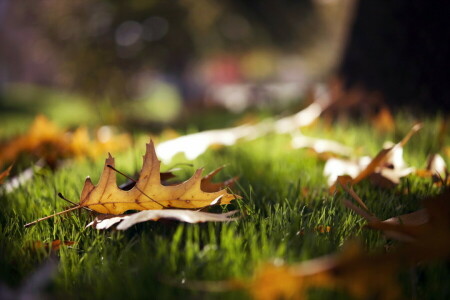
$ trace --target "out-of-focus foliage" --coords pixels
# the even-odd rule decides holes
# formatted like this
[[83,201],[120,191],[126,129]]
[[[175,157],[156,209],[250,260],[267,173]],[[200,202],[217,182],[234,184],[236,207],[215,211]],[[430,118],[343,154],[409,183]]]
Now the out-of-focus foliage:
[[[244,72],[261,74],[270,73],[270,66],[264,66],[265,72],[254,71],[262,52],[241,60],[240,57],[256,49],[269,49],[270,54],[282,49],[296,49],[309,36],[304,29],[307,19],[314,19],[311,1],[284,1],[290,9],[280,9],[281,5],[272,0],[264,4],[254,1],[243,3],[236,1],[187,0],[181,1],[136,1],[90,0],[70,1],[46,0],[31,4],[8,1],[3,11],[5,18],[2,39],[10,45],[2,51],[2,58],[6,64],[5,81],[24,79],[24,71],[32,81],[79,89],[97,96],[119,99],[134,97],[144,94],[149,79],[161,77],[181,87],[182,92],[189,90],[191,94],[195,94],[196,80],[202,79],[184,78],[203,66],[197,64],[194,70],[191,63],[200,60],[221,62],[213,57],[231,54],[232,60],[236,60]],[[268,59],[270,65],[270,56],[261,56],[263,62]],[[226,73],[231,71],[222,70],[218,73]]]

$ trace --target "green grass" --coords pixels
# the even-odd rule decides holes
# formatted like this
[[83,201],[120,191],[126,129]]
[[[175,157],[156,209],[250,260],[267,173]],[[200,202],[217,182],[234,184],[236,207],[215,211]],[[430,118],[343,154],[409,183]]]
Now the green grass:
[[[329,195],[325,179],[322,175],[324,163],[307,149],[291,150],[289,135],[271,135],[251,141],[243,141],[234,146],[208,151],[193,162],[194,168],[186,167],[176,174],[185,179],[198,167],[205,167],[207,172],[223,164],[228,165],[217,178],[223,180],[236,175],[241,177],[233,190],[242,195],[242,200],[224,209],[229,210],[238,208],[246,212],[246,216],[235,222],[228,223],[186,224],[175,222],[149,222],[137,225],[125,232],[99,231],[84,226],[93,218],[86,211],[48,220],[27,229],[23,227],[25,223],[64,209],[67,204],[56,196],[59,191],[74,201],[78,201],[85,177],[89,175],[97,183],[103,164],[103,158],[96,161],[71,161],[55,172],[45,169],[39,170],[31,181],[9,194],[1,193],[0,234],[0,282],[16,289],[51,254],[45,251],[32,251],[27,245],[33,241],[68,240],[78,242],[72,247],[63,247],[58,253],[60,264],[56,275],[46,291],[51,298],[96,299],[134,299],[141,298],[164,299],[219,299],[246,299],[250,297],[243,291],[216,293],[179,288],[182,280],[221,280],[233,278],[250,278],[256,268],[265,262],[279,260],[291,264],[339,251],[346,240],[358,237],[368,249],[382,248],[388,241],[378,233],[363,228],[364,221],[339,203],[342,196]],[[364,182],[354,188],[378,217],[385,218],[413,211],[418,208],[422,197],[439,192],[428,180],[411,176],[402,180],[401,184],[393,190],[381,190]],[[308,135],[333,139],[358,149],[363,154],[375,155],[385,140],[398,141],[409,129],[413,121],[405,115],[398,119],[399,129],[390,135],[377,132],[367,124],[342,124],[333,128],[320,123],[302,131]],[[448,265],[437,263],[417,267],[399,277],[407,299],[416,294],[418,299],[444,299],[450,295],[450,269]],[[415,136],[405,148],[405,160],[414,166],[423,168],[427,154],[435,147],[439,118],[425,120],[425,128]],[[116,167],[129,174],[139,171],[141,158],[145,148],[143,143],[125,153],[116,155]],[[347,299],[346,293],[316,290],[311,292],[312,299]],[[331,233],[318,233],[313,229],[320,225],[331,226]],[[174,162],[186,162],[179,155]],[[126,180],[118,174],[118,183]],[[448,146],[450,137],[445,139]]]

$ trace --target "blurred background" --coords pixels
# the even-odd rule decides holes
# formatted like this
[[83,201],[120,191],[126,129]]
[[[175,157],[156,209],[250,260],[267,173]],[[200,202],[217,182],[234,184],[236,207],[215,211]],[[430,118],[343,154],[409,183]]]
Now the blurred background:
[[85,124],[89,125],[108,124],[148,129],[200,121],[207,117],[203,111],[220,113],[212,116],[212,127],[231,126],[225,120],[252,110],[286,114],[297,111],[311,101],[311,91],[326,87],[330,92],[333,104],[329,109],[333,113],[347,112],[356,107],[356,114],[367,115],[379,111],[380,102],[392,106],[415,106],[422,110],[448,112],[450,95],[446,87],[449,44],[444,42],[449,35],[448,4],[433,5],[420,0],[391,2],[344,0],[259,1],[215,0],[142,1],[90,0],[54,0],[22,1],[0,0],[0,102],[2,130],[12,133],[11,127],[26,123],[29,117],[41,113],[65,125]]
[[0,101],[2,128],[17,126],[17,120],[23,119],[26,124],[29,117],[41,113],[65,125],[89,124],[121,124],[146,127],[180,123],[199,116],[205,109],[240,114],[248,110],[295,111],[305,104],[304,100],[312,83],[327,80],[340,56],[354,1],[345,0],[259,1],[244,1],[186,0],[174,1],[56,0],[22,1],[0,0]]

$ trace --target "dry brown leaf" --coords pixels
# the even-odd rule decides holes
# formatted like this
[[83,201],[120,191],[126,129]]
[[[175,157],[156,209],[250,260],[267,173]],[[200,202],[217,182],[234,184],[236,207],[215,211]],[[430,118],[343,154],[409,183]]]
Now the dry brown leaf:
[[425,260],[446,258],[450,257],[450,190],[446,190],[445,192],[439,195],[429,198],[424,201],[424,209],[410,214],[389,219],[383,222],[376,222],[378,221],[369,222],[368,226],[375,229],[402,237],[406,241],[405,245],[401,250],[405,257],[413,262]]
[[0,173],[0,184],[2,184],[6,177],[8,177],[12,168],[12,165],[7,168],[7,169]]
[[414,262],[422,260],[436,259],[450,257],[450,190],[448,189],[439,195],[428,198],[424,200],[424,208],[411,213],[398,216],[381,221],[370,213],[366,207],[364,211],[346,199],[343,204],[367,220],[370,228],[381,230],[388,237],[404,242],[407,246],[401,248],[403,258]]
[[381,299],[399,299],[401,295],[400,286],[396,280],[401,267],[413,266],[419,262],[425,262],[438,259],[445,259],[450,257],[450,190],[446,190],[440,195],[428,198],[424,202],[425,208],[412,213],[381,221],[367,211],[360,208],[349,201],[343,203],[368,220],[371,228],[380,230],[400,240],[400,244],[387,253],[382,252],[374,254],[365,253],[360,246],[353,244],[348,245],[341,254],[310,260],[297,265],[289,266],[266,265],[257,272],[254,277],[246,286],[253,298],[260,300],[289,299],[305,299],[309,288],[327,288],[344,290],[357,299],[367,299],[375,297]]
[[[416,124],[400,142],[396,144],[386,146],[364,167],[366,161],[361,160],[357,162],[347,161],[334,159],[327,162],[324,169],[324,175],[328,177],[328,184],[332,183],[333,179],[337,179],[340,175],[349,175],[353,178],[351,182],[352,185],[356,184],[367,178],[370,178],[373,184],[387,188],[392,187],[399,183],[399,178],[406,176],[414,171],[414,168],[408,168],[403,159],[403,147],[416,132],[422,128],[422,124]],[[336,181],[330,186],[330,192],[334,192],[336,189]]]
[[375,296],[381,299],[400,299],[401,293],[397,279],[398,273],[402,267],[413,266],[419,262],[425,262],[438,259],[445,259],[450,257],[450,189],[439,195],[429,198],[424,201],[425,208],[418,211],[382,221],[348,201],[344,203],[359,214],[367,219],[371,228],[381,230],[392,237],[399,239],[401,243],[389,252],[373,254],[365,253],[361,248],[353,244],[343,250],[342,254],[315,259],[291,266],[284,266],[269,265],[262,268],[257,272],[252,281],[246,287],[255,299],[269,300],[276,299],[304,299],[308,290],[312,288],[328,288],[345,290],[352,296],[358,299],[367,299]]
[[232,217],[239,211],[233,211],[226,213],[219,214],[197,211],[174,209],[168,210],[147,210],[125,215],[98,215],[95,219],[85,227],[91,226],[99,230],[111,228],[113,226],[119,223],[116,228],[118,230],[125,230],[138,223],[150,221],[157,221],[163,219],[167,219],[190,223],[217,222],[224,222],[233,221],[237,219],[236,217]]
[[[381,167],[392,160],[396,155],[401,157],[403,151],[402,149],[404,146],[414,134],[422,128],[422,124],[415,124],[408,133],[400,142],[396,144],[391,147],[381,150],[363,171],[360,172],[357,177],[354,177],[353,184],[356,184],[375,172]],[[390,162],[395,163],[395,161]]]

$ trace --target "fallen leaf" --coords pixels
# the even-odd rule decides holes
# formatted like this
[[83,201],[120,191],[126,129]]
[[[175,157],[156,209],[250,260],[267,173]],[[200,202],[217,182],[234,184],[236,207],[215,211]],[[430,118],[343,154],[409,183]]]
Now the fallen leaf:
[[58,154],[64,156],[68,153],[68,146],[63,140],[64,132],[42,115],[38,115],[35,119],[28,131],[25,135],[16,138],[0,146],[0,163],[5,163],[14,161],[21,153],[25,152],[32,153],[39,157],[45,157],[49,164],[55,164],[58,157]]
[[397,272],[400,262],[395,255],[378,254],[374,255],[366,254],[358,244],[352,243],[346,245],[340,254],[327,256],[311,260],[292,266],[268,264],[262,267],[248,284],[247,288],[254,299],[261,300],[290,299],[305,299],[310,288],[323,288],[344,290],[354,297],[361,299],[368,299],[376,295],[381,299],[398,299],[401,294],[396,279]]
[[[118,187],[116,181],[116,171],[114,167],[114,159],[111,155],[106,159],[104,168],[97,185],[93,184],[89,177],[86,180],[81,195],[79,204],[64,211],[42,218],[27,224],[24,227],[28,227],[48,218],[69,212],[81,208],[87,208],[99,213],[118,215],[130,210],[152,210],[164,208],[173,208],[196,209],[218,204],[229,204],[231,200],[236,199],[240,197],[228,193],[225,189],[212,192],[206,192],[201,189],[202,181],[201,173],[204,169],[198,169],[192,177],[186,181],[179,184],[166,186],[161,183],[160,162],[156,156],[154,145],[152,141],[146,145],[146,153],[143,160],[143,166],[136,184],[128,190],[123,190]],[[215,173],[203,181],[208,188],[216,187],[209,181]]]
[[351,184],[356,184],[367,178],[369,178],[373,184],[382,187],[389,188],[398,184],[401,178],[412,173],[415,169],[407,166],[403,158],[403,147],[416,132],[422,128],[422,124],[416,124],[400,142],[396,144],[385,144],[384,148],[372,159],[368,162],[367,157],[363,157],[356,161],[347,160],[343,160],[332,158],[325,164],[324,175],[327,176],[330,187],[330,193],[336,190],[337,177],[344,175],[348,175],[352,177]]
[[436,259],[450,257],[450,190],[448,189],[436,196],[430,197],[424,200],[424,208],[411,213],[405,214],[382,221],[369,212],[366,206],[364,210],[354,205],[349,200],[344,200],[344,205],[351,209],[368,221],[368,227],[382,231],[388,237],[404,242],[407,246],[401,248],[403,258],[416,262],[422,260]]
[[274,127],[276,133],[288,133],[296,131],[299,128],[308,126],[314,122],[320,115],[328,104],[329,103],[320,103],[316,101],[308,106],[302,110],[291,116],[285,117],[280,119],[275,122]]
[[317,153],[333,153],[338,155],[347,156],[351,155],[352,149],[335,141],[323,139],[314,138],[305,136],[301,134],[298,134],[293,137],[291,144],[294,149],[305,148],[309,148],[313,149]]
[[427,165],[426,169],[434,174],[441,176],[441,178],[445,178],[445,177],[448,172],[446,163],[442,156],[436,153],[429,156],[427,160]]
[[236,143],[239,139],[256,136],[257,137],[263,134],[255,126],[249,125],[243,125],[238,127],[223,129],[205,131],[178,137],[158,144],[156,150],[160,159],[167,163],[170,162],[175,155],[179,153],[184,153],[184,154],[188,160],[193,160],[206,151],[211,145],[223,145],[230,146]]
[[338,177],[346,175],[350,176],[351,179],[357,177],[360,172],[365,169],[372,159],[368,156],[364,156],[354,160],[348,160],[336,158],[330,158],[325,164],[323,173],[326,178],[327,176],[327,182],[329,186],[333,186],[337,181]]
[[116,180],[116,173],[108,165],[114,166],[114,160],[111,156],[106,160],[104,169],[97,186],[94,186],[89,178],[86,179],[84,187],[81,193],[81,197],[79,207],[87,207],[98,212],[108,214],[120,214],[128,210],[142,210],[166,208],[189,208],[189,209],[206,207],[218,201],[223,204],[228,204],[232,200],[237,198],[233,195],[229,194],[225,190],[209,193],[201,190],[201,177],[202,169],[198,169],[190,179],[178,185],[170,186],[162,186],[160,178],[160,163],[157,159],[153,143],[152,141],[147,146],[146,154],[144,157],[143,167],[136,185],[128,191],[121,190],[117,187]]
[[256,299],[266,300],[279,299],[305,299],[309,288],[327,288],[344,290],[357,299],[368,299],[374,297],[381,299],[399,299],[402,294],[397,281],[397,277],[401,268],[415,265],[419,262],[426,262],[438,259],[446,259],[450,257],[450,190],[446,190],[442,194],[427,198],[424,202],[425,208],[411,213],[381,221],[371,214],[348,201],[343,202],[349,207],[369,221],[369,226],[374,229],[380,230],[391,237],[397,239],[401,242],[388,252],[368,253],[364,252],[361,247],[353,243],[344,248],[343,253],[306,261],[299,264],[290,266],[266,265],[257,272],[252,280],[247,284],[247,288],[252,296]]
[[275,121],[269,120],[263,120],[262,122],[252,125],[243,125],[231,128],[204,131],[175,138],[161,143],[157,145],[156,150],[159,158],[166,163],[170,162],[175,155],[183,152],[187,159],[191,160],[195,159],[213,145],[217,145],[230,146],[235,144],[238,140],[245,139],[250,140],[264,135],[270,132],[283,133],[293,132],[300,127],[304,127],[310,125],[313,121],[317,119],[323,110],[323,106],[317,103],[313,103],[294,115],[279,119]]
[[426,169],[420,169],[415,172],[415,175],[425,178],[432,178],[434,183],[438,185],[442,185],[442,183],[447,185],[450,183],[449,172],[446,165],[445,161],[441,155],[436,153],[428,156],[427,160]]
[[356,176],[353,181],[353,184],[356,184],[375,172],[380,168],[390,164],[394,170],[396,169],[400,169],[404,167],[404,162],[402,158],[404,146],[414,134],[422,128],[422,124],[415,124],[412,128],[404,138],[398,143],[390,147],[388,147],[380,151],[372,160],[367,167]]
[[381,221],[367,211],[346,200],[344,204],[368,220],[370,227],[381,231],[400,241],[399,245],[393,247],[389,252],[367,253],[358,244],[352,243],[345,246],[341,254],[327,256],[303,262],[292,266],[269,264],[262,267],[247,284],[240,285],[245,286],[254,299],[261,300],[288,299],[305,299],[310,288],[327,288],[347,291],[352,296],[358,299],[400,299],[402,294],[397,278],[399,273],[402,268],[439,259],[448,259],[450,255],[450,190],[446,190],[442,194],[425,199],[423,209],[407,214]]
[[92,226],[96,229],[107,229],[119,223],[116,228],[118,230],[125,230],[138,223],[149,221],[157,221],[161,219],[167,219],[190,223],[217,222],[222,222],[233,221],[237,219],[236,217],[232,217],[239,211],[233,211],[226,213],[219,214],[197,211],[174,209],[170,209],[168,210],[147,210],[125,215],[100,215],[95,218],[95,220],[88,224],[86,227]]
[[424,260],[441,259],[450,257],[450,190],[446,190],[442,194],[424,199],[424,209],[410,214],[389,219],[383,222],[372,221],[367,224],[371,228],[381,230],[386,233],[394,234],[401,237],[401,240],[405,241],[405,245],[401,250],[405,258],[415,262]]
[[35,119],[31,126],[25,134],[9,141],[0,146],[0,165],[16,160],[21,154],[26,153],[34,156],[45,161],[49,165],[54,167],[60,159],[76,157],[94,157],[104,154],[106,150],[120,150],[124,149],[130,145],[130,139],[128,135],[113,135],[110,127],[104,126],[99,129],[95,139],[90,138],[87,128],[81,127],[72,132],[64,130],[60,128],[43,116],[39,114]]

